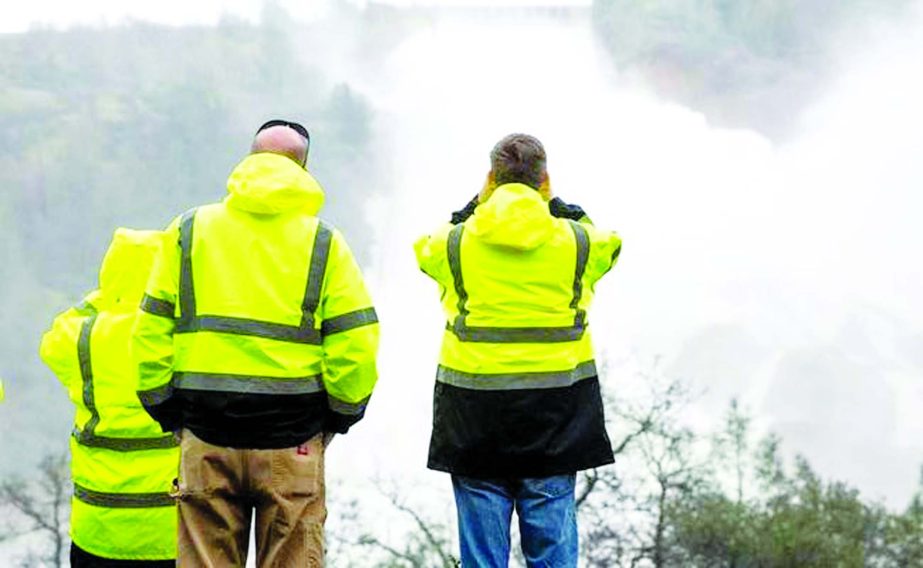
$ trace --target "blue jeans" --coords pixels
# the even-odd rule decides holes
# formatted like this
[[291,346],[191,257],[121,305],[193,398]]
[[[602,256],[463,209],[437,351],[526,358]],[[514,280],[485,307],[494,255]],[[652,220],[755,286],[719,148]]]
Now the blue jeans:
[[509,559],[510,547],[510,523],[514,506],[518,516],[522,551],[529,568],[573,568],[577,567],[578,545],[574,495],[575,473],[542,478],[502,479],[484,480],[452,475],[458,518],[462,568],[507,568]]

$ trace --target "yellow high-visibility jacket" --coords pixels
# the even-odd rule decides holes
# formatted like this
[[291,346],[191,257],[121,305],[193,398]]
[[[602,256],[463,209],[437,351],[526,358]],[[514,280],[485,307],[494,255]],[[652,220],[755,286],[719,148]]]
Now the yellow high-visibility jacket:
[[164,434],[142,407],[136,395],[137,379],[136,369],[128,353],[131,332],[152,261],[161,239],[161,232],[118,229],[102,264],[99,289],[88,295],[82,304],[59,315],[41,341],[40,356],[63,384],[76,408],[75,423],[70,442],[72,476],[74,484],[70,529],[72,540],[81,548],[102,558],[135,560],[168,560],[176,557],[177,523],[175,503],[170,493],[178,469],[179,449],[173,435]]
[[443,308],[447,318],[436,379],[434,422],[429,467],[475,477],[512,476],[538,476],[569,472],[613,461],[604,427],[596,368],[587,317],[595,283],[613,266],[622,247],[617,233],[597,229],[589,223],[554,217],[538,192],[524,184],[502,185],[461,224],[450,224],[416,242],[415,249],[420,269],[439,283]]
[[344,432],[362,416],[377,379],[375,360],[378,342],[378,322],[359,269],[342,235],[316,216],[323,202],[323,190],[310,174],[285,156],[260,152],[245,158],[227,180],[229,196],[222,202],[198,207],[177,218],[166,231],[165,241],[147,287],[134,336],[133,351],[140,373],[139,395],[148,411],[168,430],[186,426],[209,443],[240,448],[292,447],[322,431]]

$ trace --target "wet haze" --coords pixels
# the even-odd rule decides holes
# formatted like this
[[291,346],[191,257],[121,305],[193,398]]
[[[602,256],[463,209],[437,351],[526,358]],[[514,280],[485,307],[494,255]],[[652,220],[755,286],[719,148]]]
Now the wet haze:
[[[734,396],[756,415],[759,428],[780,433],[786,451],[803,453],[823,476],[852,482],[868,496],[902,507],[915,489],[923,457],[923,349],[923,270],[916,256],[923,245],[918,219],[923,208],[923,110],[923,2],[915,2],[900,19],[869,13],[841,31],[832,31],[826,76],[805,96],[793,95],[784,135],[738,119],[732,129],[710,114],[710,106],[690,104],[628,65],[616,64],[593,29],[588,2],[510,2],[511,10],[460,1],[400,25],[373,49],[356,24],[326,2],[301,11],[294,2],[280,2],[296,19],[332,19],[327,31],[301,57],[367,98],[375,113],[373,145],[384,166],[357,208],[369,222],[373,238],[365,268],[382,321],[381,380],[364,423],[331,447],[330,477],[403,476],[439,487],[448,484],[442,476],[424,471],[430,416],[430,395],[442,324],[435,286],[415,268],[411,245],[415,237],[436,227],[476,193],[488,168],[487,153],[495,141],[512,130],[533,133],[546,143],[553,189],[566,201],[582,204],[598,226],[619,230],[626,244],[619,265],[599,286],[592,320],[597,348],[606,352],[611,367],[603,382],[615,395],[630,392],[635,370],[660,357],[669,375],[686,378],[704,393],[691,408],[689,420],[704,429],[717,423]],[[117,24],[128,18],[172,24],[217,22],[222,11],[243,18],[259,18],[259,2],[80,3],[38,2],[3,8],[6,31],[23,31],[35,17],[54,26]],[[573,10],[527,9],[528,5],[577,7]],[[16,398],[7,379],[7,408]],[[328,200],[337,200],[336,187],[328,187]],[[394,1],[391,6],[436,4]],[[14,457],[0,446],[3,462]]]

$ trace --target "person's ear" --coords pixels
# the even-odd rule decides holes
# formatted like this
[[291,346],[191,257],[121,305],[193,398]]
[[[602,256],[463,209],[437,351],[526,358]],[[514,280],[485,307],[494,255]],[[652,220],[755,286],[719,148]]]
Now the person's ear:
[[538,191],[542,197],[546,201],[550,201],[553,197],[550,181],[550,177],[547,172],[545,172]]
[[479,194],[478,199],[479,203],[483,203],[487,201],[493,192],[496,188],[496,184],[494,176],[493,171],[489,171],[485,180],[485,184]]

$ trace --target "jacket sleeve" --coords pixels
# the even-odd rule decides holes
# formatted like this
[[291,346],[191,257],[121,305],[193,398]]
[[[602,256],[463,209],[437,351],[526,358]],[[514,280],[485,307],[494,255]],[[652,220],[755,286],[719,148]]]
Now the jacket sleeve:
[[345,433],[352,425],[361,420],[377,380],[376,360],[379,340],[379,328],[377,316],[364,283],[361,272],[345,240],[338,231],[334,231],[324,283],[320,313],[324,365],[323,379],[328,398],[328,413],[325,427],[327,431]]
[[558,197],[554,197],[549,202],[549,210],[553,217],[569,219],[579,222],[592,225],[592,222],[580,205],[566,203]]
[[586,277],[592,285],[608,272],[616,263],[620,255],[622,240],[616,232],[596,229],[590,225],[587,229],[589,234],[591,247],[586,269]]
[[160,425],[164,433],[181,428],[179,403],[173,398],[173,337],[175,326],[179,270],[179,235],[177,218],[165,231],[161,245],[155,257],[153,266],[132,332],[131,356],[138,371],[138,396],[145,409]]
[[453,282],[447,256],[447,242],[449,234],[453,228],[453,224],[445,224],[433,233],[419,238],[414,244],[414,250],[420,270],[435,280],[442,287],[451,286]]
[[69,393],[79,393],[82,380],[77,346],[83,322],[96,311],[86,300],[80,305],[70,308],[55,318],[50,329],[42,337],[39,353],[42,360],[62,383]]

